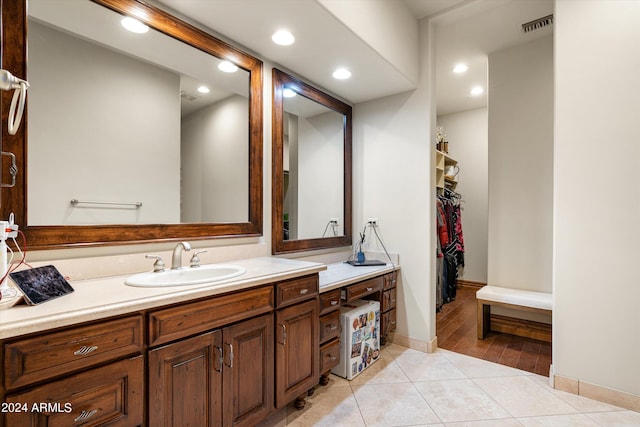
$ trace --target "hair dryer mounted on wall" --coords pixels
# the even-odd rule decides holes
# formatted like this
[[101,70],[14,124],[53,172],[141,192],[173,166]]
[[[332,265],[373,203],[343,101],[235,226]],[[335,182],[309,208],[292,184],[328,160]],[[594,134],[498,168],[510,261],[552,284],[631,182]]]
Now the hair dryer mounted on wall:
[[26,97],[26,91],[29,86],[28,82],[12,75],[9,71],[2,69],[0,72],[0,90],[7,90],[7,91],[15,89],[15,92],[10,107],[8,122],[8,133],[11,135],[15,135],[20,125],[23,115]]

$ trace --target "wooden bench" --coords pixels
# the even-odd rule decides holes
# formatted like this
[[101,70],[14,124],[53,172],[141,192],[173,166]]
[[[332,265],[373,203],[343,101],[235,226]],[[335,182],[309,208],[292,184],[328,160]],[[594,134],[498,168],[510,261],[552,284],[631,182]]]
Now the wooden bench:
[[538,292],[516,289],[493,286],[485,286],[476,292],[477,306],[477,331],[478,339],[483,340],[490,328],[491,315],[490,308],[492,305],[505,307],[524,311],[551,314],[552,312],[552,294],[548,293]]

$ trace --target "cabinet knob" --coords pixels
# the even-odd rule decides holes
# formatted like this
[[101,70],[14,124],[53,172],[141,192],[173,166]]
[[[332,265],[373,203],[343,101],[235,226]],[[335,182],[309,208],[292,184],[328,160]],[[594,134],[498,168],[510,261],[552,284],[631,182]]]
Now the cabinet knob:
[[301,289],[300,292],[301,295],[303,295],[307,293],[308,293],[309,290],[307,289]]
[[78,349],[79,350],[74,351],[74,353],[73,354],[77,356],[80,355],[86,355],[91,353],[97,350],[98,348],[98,346],[83,346]]
[[330,303],[331,306],[335,306],[340,302],[336,300],[335,300],[331,300]]
[[89,411],[83,410],[80,415],[75,418],[74,421],[75,423],[87,421],[88,420],[98,413],[98,409],[94,409]]
[[369,292],[370,292],[374,289],[372,287],[368,287],[365,289]]

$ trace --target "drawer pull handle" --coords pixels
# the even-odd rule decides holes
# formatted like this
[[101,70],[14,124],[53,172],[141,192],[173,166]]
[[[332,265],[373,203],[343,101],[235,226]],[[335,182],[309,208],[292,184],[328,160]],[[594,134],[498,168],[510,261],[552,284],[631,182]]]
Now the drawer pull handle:
[[333,362],[333,361],[337,360],[337,356],[330,355],[326,355],[330,358],[328,359]]
[[335,300],[331,300],[330,303],[331,306],[335,306],[337,305],[339,301]]
[[370,292],[374,289],[372,287],[368,287],[365,289],[369,292]]
[[391,299],[391,302],[396,302],[396,299]]
[[75,423],[82,422],[88,420],[98,413],[98,409],[94,409],[89,411],[83,410],[80,415],[75,418],[74,421]]
[[81,348],[75,351],[74,352],[73,354],[77,356],[80,355],[86,355],[91,353],[97,350],[98,348],[98,346],[82,346]]
[[390,324],[395,325],[396,323],[396,321],[391,321]]
[[327,328],[332,331],[336,330],[338,329],[338,325],[332,324],[334,325],[328,324],[330,325],[326,325],[325,328]]
[[301,295],[303,295],[307,293],[308,293],[309,290],[307,289],[301,289],[300,292]]

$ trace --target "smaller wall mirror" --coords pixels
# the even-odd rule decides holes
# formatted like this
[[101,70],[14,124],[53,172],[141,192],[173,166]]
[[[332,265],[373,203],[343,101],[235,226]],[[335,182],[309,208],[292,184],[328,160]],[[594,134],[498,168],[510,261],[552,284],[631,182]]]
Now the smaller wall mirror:
[[351,106],[279,70],[273,69],[273,187],[272,250],[273,254],[347,246],[351,244],[352,187],[351,168],[352,155]]

